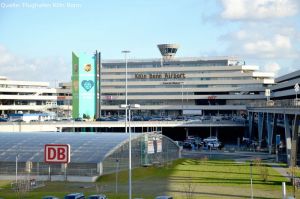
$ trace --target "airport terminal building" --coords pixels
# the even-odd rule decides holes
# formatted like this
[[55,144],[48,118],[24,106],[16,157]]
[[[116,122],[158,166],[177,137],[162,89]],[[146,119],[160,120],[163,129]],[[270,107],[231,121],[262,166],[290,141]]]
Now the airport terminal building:
[[9,79],[4,76],[0,76],[0,117],[6,117],[12,114],[30,114],[37,115],[41,113],[46,114],[51,118],[58,116],[63,117],[69,117],[72,110],[71,102],[72,98],[70,89],[70,85],[64,83],[60,84],[60,88],[51,88],[49,82],[26,81],[14,80]]
[[[140,110],[135,111],[135,115],[152,116],[152,117],[161,116],[174,118],[186,115],[240,115],[246,112],[246,105],[254,105],[266,101],[265,90],[274,85],[274,74],[266,72],[260,72],[258,66],[252,65],[248,65],[242,60],[236,57],[208,57],[176,58],[175,55],[180,45],[172,44],[157,45],[163,57],[155,59],[127,59],[128,104],[141,104]],[[93,113],[95,117],[116,116],[124,115],[124,109],[120,108],[120,104],[125,104],[125,84],[126,74],[125,59],[117,60],[102,60],[98,53],[91,58],[89,63],[83,63],[79,66],[77,62],[73,62],[73,111],[80,108],[77,108],[89,104],[96,109]],[[82,102],[74,103],[74,96],[78,96],[74,90],[78,89],[84,92],[81,97],[85,98]],[[85,79],[91,77],[85,73],[93,73],[93,79]],[[85,57],[77,56],[77,60],[85,60]],[[82,117],[84,112],[78,112],[77,117]],[[83,74],[74,73],[75,70],[79,72],[82,68]],[[90,99],[90,104],[85,100]]]

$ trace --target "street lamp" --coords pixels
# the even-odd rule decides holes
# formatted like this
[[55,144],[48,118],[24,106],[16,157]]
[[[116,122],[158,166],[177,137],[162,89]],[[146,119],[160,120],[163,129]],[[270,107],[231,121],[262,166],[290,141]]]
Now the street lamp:
[[[130,125],[131,115],[131,108],[140,108],[140,105],[138,104],[133,104],[125,105],[127,104],[123,104],[119,106],[122,108],[125,108],[126,111],[128,108],[128,116],[129,132],[129,199],[133,198],[132,197],[131,178],[132,175],[131,174],[132,167],[131,158],[131,129]],[[127,130],[127,123],[125,123],[125,127]],[[126,116],[126,120],[127,122],[127,118]]]
[[116,183],[115,188],[116,196],[118,193],[118,177],[119,163],[119,159],[116,159]]
[[252,168],[253,164],[251,159],[250,164],[250,171],[251,185],[251,199],[253,199],[253,185],[252,172]]
[[182,112],[182,116],[183,114],[183,86],[184,82],[181,82],[181,98]]
[[298,106],[297,92],[298,93],[299,92],[299,88],[300,88],[298,83],[296,83],[294,87],[296,95],[295,101],[295,105]]
[[127,81],[128,77],[127,72],[127,54],[131,52],[128,50],[122,50],[124,51],[120,51],[124,54],[125,60],[125,106],[126,104],[125,113],[125,133],[127,133],[127,107],[128,103],[127,98]]
[[16,159],[16,178],[15,176],[16,181],[16,185],[17,187],[18,177],[18,162],[19,154],[17,154],[16,157],[15,161]]

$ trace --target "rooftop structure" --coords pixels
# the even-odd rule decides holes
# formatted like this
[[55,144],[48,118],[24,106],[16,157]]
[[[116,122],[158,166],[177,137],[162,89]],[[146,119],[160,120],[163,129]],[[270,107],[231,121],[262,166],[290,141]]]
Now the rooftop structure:
[[297,83],[299,84],[300,82],[300,70],[296,70],[298,71],[295,71],[279,77],[275,79],[276,85],[275,85],[271,87],[272,95],[272,99],[295,99],[295,90],[294,88]]
[[[47,179],[49,165],[44,162],[44,148],[45,144],[69,144],[71,149],[71,160],[67,167],[68,180],[80,180],[94,181],[98,176],[109,173],[115,172],[115,165],[117,160],[119,165],[119,170],[124,170],[128,168],[128,148],[129,134],[119,133],[66,133],[41,132],[37,133],[0,133],[0,162],[1,168],[8,168],[5,170],[1,170],[0,174],[9,177],[9,175],[15,176],[15,171],[16,157],[18,157],[18,167],[20,178],[28,175],[28,173],[42,179]],[[146,164],[148,165],[154,162],[158,162],[162,163],[173,160],[179,157],[179,147],[170,139],[160,134],[148,134],[134,133],[132,136],[132,163],[133,167],[138,167]],[[64,175],[61,175],[64,171],[61,164],[51,164],[51,174],[53,180],[64,180]]]
[[177,50],[178,50],[179,46],[178,44],[159,44],[158,47],[164,60],[169,60],[173,58],[176,54]]

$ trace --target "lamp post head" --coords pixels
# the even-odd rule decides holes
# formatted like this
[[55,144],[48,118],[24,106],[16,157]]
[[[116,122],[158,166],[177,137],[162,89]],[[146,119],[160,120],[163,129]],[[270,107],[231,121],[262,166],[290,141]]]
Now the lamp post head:
[[133,108],[140,108],[140,104],[131,104],[130,107]]
[[130,53],[130,51],[128,50],[124,50],[120,52],[127,54],[125,53]]
[[120,108],[127,108],[127,105],[126,104],[122,104],[121,103]]

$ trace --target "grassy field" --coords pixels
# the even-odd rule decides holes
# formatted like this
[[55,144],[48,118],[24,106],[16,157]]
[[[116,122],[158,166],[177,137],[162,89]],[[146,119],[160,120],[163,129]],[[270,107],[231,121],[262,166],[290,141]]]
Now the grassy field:
[[[171,195],[176,198],[250,198],[250,168],[249,163],[236,163],[233,161],[198,159],[180,159],[165,167],[152,167],[133,169],[133,197],[142,198],[153,198],[158,195]],[[54,182],[47,182],[44,187],[39,188],[22,195],[25,198],[31,199],[40,198],[45,195],[54,195],[62,198],[66,193],[75,192],[83,192],[85,195],[98,193],[96,192],[104,193],[110,198],[128,198],[127,194],[128,190],[128,172],[120,172],[118,175],[118,194],[115,194],[115,187],[116,178],[115,174],[103,176],[95,183],[76,183]],[[253,186],[254,198],[268,199],[281,198],[281,183],[285,181],[288,185],[287,179],[283,178],[273,168],[261,165],[253,165]],[[0,182],[0,197],[7,199],[13,199],[18,198],[18,195],[10,189],[9,182]],[[292,194],[291,186],[287,185],[288,196]],[[297,197],[300,197],[300,191],[297,191]]]

